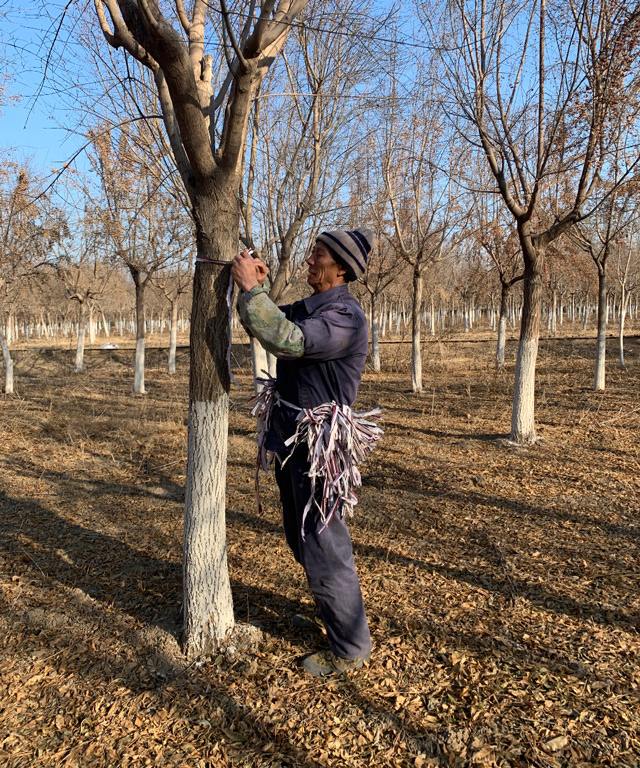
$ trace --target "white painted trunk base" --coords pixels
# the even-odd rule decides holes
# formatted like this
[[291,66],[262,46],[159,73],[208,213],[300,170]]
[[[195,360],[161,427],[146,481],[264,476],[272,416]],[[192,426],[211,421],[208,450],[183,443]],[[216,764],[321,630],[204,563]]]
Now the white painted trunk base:
[[510,438],[515,444],[529,444],[535,442],[536,437],[535,430],[535,373],[538,349],[538,339],[527,341],[521,339],[516,363]]
[[0,334],[0,345],[2,349],[3,359],[5,371],[4,394],[9,395],[14,394],[14,380],[13,363],[7,341],[4,335]]
[[85,338],[85,326],[78,329],[76,350],[74,366],[74,372],[79,373],[84,371],[84,360]]
[[134,379],[133,392],[136,394],[145,394],[145,338],[139,338],[136,342],[134,369]]
[[507,322],[507,316],[505,312],[499,319],[496,352],[496,365],[499,370],[504,369]]
[[269,364],[266,350],[262,346],[253,336],[250,340],[254,386],[254,391],[257,395],[262,389],[257,380],[259,378],[264,378],[266,374],[269,374]]
[[225,507],[228,413],[228,396],[224,395],[216,402],[193,402],[189,408],[188,457],[184,527],[184,549],[183,568],[184,590],[184,645],[187,656],[212,653],[225,638],[234,624],[233,605],[227,563]]
[[176,359],[177,337],[177,305],[173,305],[171,313],[170,326],[170,337],[168,355],[168,373],[171,375],[175,374],[176,370]]

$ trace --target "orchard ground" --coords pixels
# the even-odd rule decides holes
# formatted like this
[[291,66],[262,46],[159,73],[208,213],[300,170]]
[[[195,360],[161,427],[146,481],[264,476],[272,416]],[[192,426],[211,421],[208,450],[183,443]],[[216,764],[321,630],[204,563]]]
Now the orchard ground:
[[87,372],[73,375],[73,350],[14,349],[16,395],[0,400],[0,586],[0,763],[4,766],[350,766],[638,766],[640,759],[640,338],[627,339],[627,369],[616,366],[615,340],[609,340],[607,391],[592,392],[594,338],[542,340],[539,355],[536,418],[540,441],[527,449],[508,445],[515,342],[509,341],[506,372],[493,371],[493,341],[424,343],[424,393],[410,393],[409,344],[383,345],[383,373],[365,372],[358,407],[383,407],[385,438],[363,469],[363,486],[351,529],[375,646],[370,667],[339,679],[308,679],[297,665],[303,656],[324,644],[324,638],[289,627],[288,617],[311,606],[301,571],[290,556],[282,535],[273,476],[261,480],[265,513],[259,517],[254,500],[255,425],[247,410],[251,387],[246,345],[234,345],[234,370],[240,384],[231,391],[227,501],[229,561],[237,620],[259,625],[264,635],[257,652],[230,649],[203,663],[187,665],[180,655],[181,539],[186,454],[187,350],[180,349],[177,376],[166,375],[164,351],[147,351],[146,397],[131,395],[133,350],[86,351]]

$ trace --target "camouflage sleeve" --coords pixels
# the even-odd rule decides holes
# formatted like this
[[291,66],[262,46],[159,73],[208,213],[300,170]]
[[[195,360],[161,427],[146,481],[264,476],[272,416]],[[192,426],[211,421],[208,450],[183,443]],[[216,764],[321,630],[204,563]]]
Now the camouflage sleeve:
[[285,315],[271,300],[268,295],[268,289],[262,286],[256,286],[248,292],[240,292],[237,305],[241,321],[248,333],[257,338],[266,350],[280,359],[291,359],[302,357],[304,353],[304,335],[299,326],[287,319]]

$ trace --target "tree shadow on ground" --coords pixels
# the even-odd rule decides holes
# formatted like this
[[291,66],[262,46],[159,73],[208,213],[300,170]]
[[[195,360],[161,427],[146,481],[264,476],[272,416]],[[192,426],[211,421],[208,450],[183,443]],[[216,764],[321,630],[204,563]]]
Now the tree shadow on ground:
[[[39,579],[45,587],[47,583],[56,582],[73,590],[79,590],[92,601],[105,604],[141,622],[158,625],[179,636],[181,627],[182,583],[182,563],[173,559],[162,559],[140,550],[116,537],[68,521],[37,502],[13,498],[0,491],[0,547],[8,561],[30,569],[33,577]],[[238,580],[232,580],[232,590],[239,620],[245,620],[243,613],[248,594],[263,629],[274,636],[298,637],[295,630],[288,625],[287,619],[304,608],[299,602],[268,590],[248,586]],[[260,531],[265,532],[265,521],[260,520]]]

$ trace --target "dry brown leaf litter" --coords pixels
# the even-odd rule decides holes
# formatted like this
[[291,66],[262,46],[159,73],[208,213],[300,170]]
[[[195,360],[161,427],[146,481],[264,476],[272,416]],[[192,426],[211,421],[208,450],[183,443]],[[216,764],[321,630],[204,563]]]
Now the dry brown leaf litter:
[[640,701],[638,553],[640,498],[640,343],[629,342],[627,371],[610,366],[605,394],[590,391],[592,342],[546,342],[540,356],[536,420],[543,440],[531,448],[514,448],[503,441],[509,427],[511,375],[492,372],[490,345],[427,347],[424,394],[409,393],[407,367],[396,346],[390,371],[365,376],[359,406],[384,406],[386,439],[364,468],[364,484],[352,531],[376,652],[368,670],[335,681],[304,678],[296,663],[323,640],[290,628],[286,618],[309,605],[309,597],[280,531],[273,478],[263,481],[266,515],[258,517],[253,498],[254,427],[245,407],[251,388],[241,347],[235,357],[241,387],[232,389],[228,489],[229,554],[237,619],[260,625],[265,637],[257,652],[222,653],[202,666],[185,664],[177,642],[181,593],[181,526],[186,449],[186,363],[176,378],[163,374],[161,357],[149,363],[146,398],[130,395],[130,352],[88,353],[88,373],[73,377],[69,352],[16,352],[16,397],[1,400],[0,437],[5,448],[0,463],[1,547],[0,764],[8,766],[474,766],[638,766],[640,759]]

